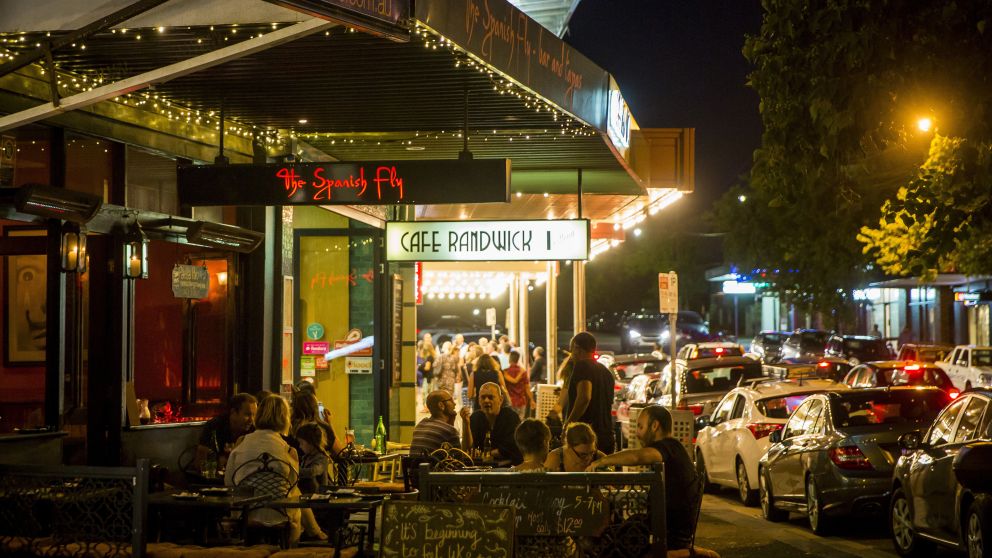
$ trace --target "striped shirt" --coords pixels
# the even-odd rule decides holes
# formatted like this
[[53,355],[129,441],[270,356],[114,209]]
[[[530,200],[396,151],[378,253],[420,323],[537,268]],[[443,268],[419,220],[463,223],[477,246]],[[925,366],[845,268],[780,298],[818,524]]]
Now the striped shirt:
[[410,448],[410,455],[421,455],[428,454],[440,448],[443,443],[447,442],[453,447],[460,447],[460,441],[458,432],[454,426],[441,419],[429,417],[418,423],[414,430]]

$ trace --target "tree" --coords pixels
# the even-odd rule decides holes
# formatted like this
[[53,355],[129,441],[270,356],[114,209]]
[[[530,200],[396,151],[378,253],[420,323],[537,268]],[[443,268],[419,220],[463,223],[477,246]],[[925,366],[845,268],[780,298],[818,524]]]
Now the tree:
[[849,294],[875,274],[872,264],[857,237],[862,224],[877,221],[882,203],[910,181],[926,156],[926,143],[912,133],[917,114],[939,115],[945,127],[984,134],[989,128],[989,55],[992,49],[985,27],[992,14],[990,3],[977,1],[915,2],[908,0],[835,0],[815,3],[767,0],[761,34],[746,39],[744,54],[755,66],[748,83],[758,92],[764,128],[761,147],[755,152],[753,168],[743,184],[720,199],[713,213],[716,225],[728,232],[727,255],[742,266],[779,270],[775,287],[795,300],[807,302],[816,310],[831,311],[850,306]]

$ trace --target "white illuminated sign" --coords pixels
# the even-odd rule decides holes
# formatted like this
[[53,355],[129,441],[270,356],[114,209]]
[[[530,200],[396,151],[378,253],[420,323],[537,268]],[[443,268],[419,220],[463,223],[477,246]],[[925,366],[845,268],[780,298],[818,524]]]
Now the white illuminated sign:
[[729,294],[756,294],[756,289],[754,283],[747,282],[727,281],[723,282],[722,292]]
[[589,250],[589,220],[475,221],[387,222],[386,227],[386,256],[388,261],[509,261],[532,260],[587,260]]
[[617,84],[611,79],[608,104],[607,134],[614,146],[621,154],[621,156],[625,156],[630,143],[631,114],[627,104],[624,99]]

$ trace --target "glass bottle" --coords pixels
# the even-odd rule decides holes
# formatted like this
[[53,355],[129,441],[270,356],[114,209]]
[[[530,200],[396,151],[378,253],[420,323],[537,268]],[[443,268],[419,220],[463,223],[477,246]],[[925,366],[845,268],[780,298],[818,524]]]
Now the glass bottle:
[[216,432],[211,432],[211,444],[204,462],[202,470],[204,477],[212,479],[217,477],[218,463],[218,444],[216,436]]
[[380,454],[386,454],[386,431],[381,414],[379,417],[377,426],[375,432],[376,451]]
[[491,431],[487,431],[484,440],[482,450],[482,458],[485,462],[491,460],[492,450]]

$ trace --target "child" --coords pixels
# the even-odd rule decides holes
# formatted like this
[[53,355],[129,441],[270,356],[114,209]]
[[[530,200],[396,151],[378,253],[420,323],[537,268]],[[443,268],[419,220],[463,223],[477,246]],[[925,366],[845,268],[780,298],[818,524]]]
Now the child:
[[[325,449],[326,439],[324,432],[320,425],[314,422],[309,422],[299,426],[295,435],[301,450],[298,486],[301,492],[305,494],[312,494],[320,491],[329,484],[328,468],[329,464],[329,459]],[[303,508],[301,522],[307,539],[322,541],[328,540],[328,536],[319,526],[311,509]]]
[[541,421],[534,419],[526,419],[517,426],[514,435],[514,439],[523,456],[523,462],[511,468],[512,471],[523,472],[545,472],[544,463],[548,456],[551,433],[547,426]]

